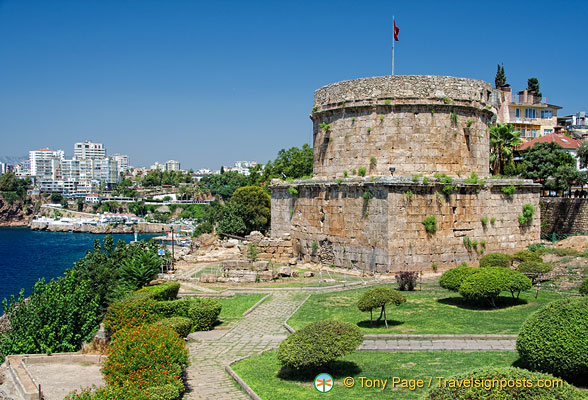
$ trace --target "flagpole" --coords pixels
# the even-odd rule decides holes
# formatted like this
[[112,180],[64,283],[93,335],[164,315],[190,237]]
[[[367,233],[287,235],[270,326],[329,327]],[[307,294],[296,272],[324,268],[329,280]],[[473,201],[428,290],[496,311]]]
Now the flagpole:
[[[394,75],[394,48],[395,46],[394,29],[393,27],[393,31],[392,44],[393,42],[392,49],[392,75]],[[393,17],[393,22],[394,20],[394,15]]]

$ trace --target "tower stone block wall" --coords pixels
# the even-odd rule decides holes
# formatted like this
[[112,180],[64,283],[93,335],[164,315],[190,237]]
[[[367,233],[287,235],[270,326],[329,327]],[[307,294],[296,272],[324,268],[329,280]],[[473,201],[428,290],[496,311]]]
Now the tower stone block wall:
[[[489,180],[489,125],[494,121],[496,110],[491,102],[491,87],[488,83],[470,79],[433,76],[389,76],[340,82],[316,90],[312,115],[314,134],[314,179],[289,183],[276,180],[270,185],[272,214],[271,230],[273,237],[289,234],[296,254],[326,264],[372,272],[411,271],[477,261],[485,252],[513,252],[540,238],[539,185],[527,180]],[[535,211],[531,222],[520,224],[519,219],[524,204],[530,204]],[[436,219],[436,232],[427,232],[423,223],[428,216]],[[514,194],[505,194],[501,188],[515,186]],[[465,181],[474,174],[486,179]],[[366,177],[358,177],[360,168],[366,171]]]

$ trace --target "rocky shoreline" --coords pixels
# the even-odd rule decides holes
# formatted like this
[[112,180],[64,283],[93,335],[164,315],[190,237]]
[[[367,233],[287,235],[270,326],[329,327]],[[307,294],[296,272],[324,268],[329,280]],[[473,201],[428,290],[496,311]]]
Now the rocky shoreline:
[[156,233],[169,232],[172,227],[170,224],[154,223],[140,223],[132,225],[118,224],[119,225],[107,224],[89,225],[73,223],[69,224],[50,224],[46,222],[41,222],[33,220],[28,227],[32,230],[58,232],[74,232],[83,233],[106,234]]

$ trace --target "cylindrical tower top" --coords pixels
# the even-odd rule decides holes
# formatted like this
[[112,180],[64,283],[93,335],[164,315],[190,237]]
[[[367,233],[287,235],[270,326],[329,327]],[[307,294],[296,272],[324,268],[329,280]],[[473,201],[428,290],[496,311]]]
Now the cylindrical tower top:
[[475,173],[481,176],[487,175],[489,171],[489,139],[488,126],[495,115],[495,109],[492,104],[492,89],[489,83],[473,79],[437,76],[385,76],[338,82],[318,89],[315,93],[313,110],[311,117],[314,123],[314,175],[321,177],[338,177],[365,169],[366,175],[379,176],[388,176],[392,173],[397,176],[430,175],[445,173],[451,176]]

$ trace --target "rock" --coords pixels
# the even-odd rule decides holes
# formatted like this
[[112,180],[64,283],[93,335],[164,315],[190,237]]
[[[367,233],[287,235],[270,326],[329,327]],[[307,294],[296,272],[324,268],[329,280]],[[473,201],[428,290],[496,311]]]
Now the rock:
[[221,245],[225,248],[232,248],[238,245],[239,243],[240,242],[236,239],[232,239],[232,238],[222,242],[224,243]]
[[324,279],[323,282],[326,283],[336,283],[336,280],[334,279]]
[[257,261],[253,263],[254,270],[257,271],[264,271],[268,270],[269,264],[269,262],[267,261]]
[[230,270],[246,270],[250,269],[250,262],[245,260],[227,260],[222,262],[222,268]]
[[217,282],[217,278],[216,275],[208,273],[202,273],[200,277],[200,282],[203,283],[213,283]]
[[227,277],[218,277],[217,282],[221,283],[225,283],[229,281],[229,278]]
[[292,270],[292,275],[290,276],[295,277],[299,277],[299,271],[297,270]]
[[205,233],[203,234],[199,235],[195,242],[198,242],[200,251],[201,250],[207,250],[214,246],[218,239],[216,235],[212,234]]
[[279,267],[277,271],[278,276],[287,277],[293,276],[292,275],[292,270],[291,268],[286,266],[281,266],[283,267]]
[[294,258],[290,258],[288,262],[290,266],[291,265],[296,265],[298,260],[296,259],[298,258],[292,257]]
[[257,231],[252,231],[248,236],[247,234],[246,239],[253,244],[259,244],[259,243],[264,237],[264,236],[261,232]]
[[314,276],[314,272],[310,271],[305,271],[303,275],[304,278],[309,278]]
[[259,272],[258,276],[261,281],[270,281],[273,279],[273,275],[272,271],[263,271]]

